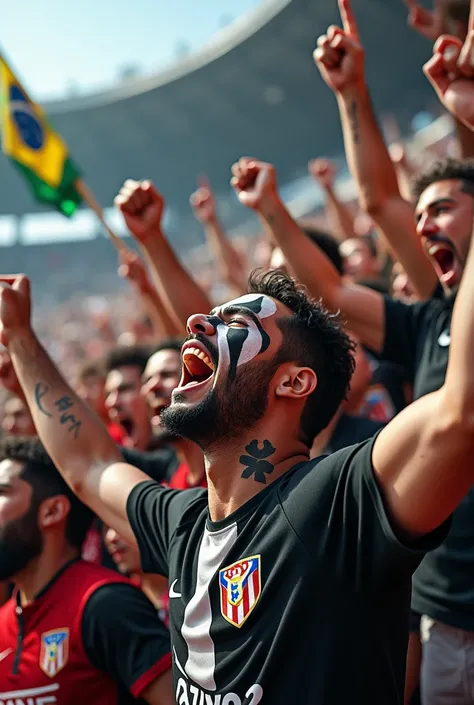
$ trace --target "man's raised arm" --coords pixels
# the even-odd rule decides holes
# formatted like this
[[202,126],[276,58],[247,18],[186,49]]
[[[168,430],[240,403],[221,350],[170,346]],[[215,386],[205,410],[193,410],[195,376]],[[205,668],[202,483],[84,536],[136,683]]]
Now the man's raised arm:
[[135,467],[123,463],[122,456],[100,420],[74,392],[64,380],[33,332],[30,322],[31,303],[29,281],[24,275],[18,275],[10,286],[11,278],[0,280],[0,342],[7,347],[17,376],[32,415],[38,434],[48,453],[66,481],[78,497],[109,525],[130,540],[134,540],[126,513],[126,503],[130,492],[136,484],[149,478]]
[[474,484],[474,377],[472,367],[472,351],[474,344],[474,250],[472,243],[461,285],[453,311],[449,362],[445,383],[439,391],[419,399],[400,413],[379,435],[374,445],[373,456],[374,469],[391,514],[398,526],[409,535],[420,536],[434,530],[450,515]]
[[164,206],[164,199],[151,182],[127,180],[115,200],[115,205],[121,212],[128,228],[141,247],[149,266],[154,284],[163,302],[167,306],[169,315],[175,318],[178,325],[185,326],[189,317],[197,311],[211,311],[212,305],[202,289],[181,264],[162,231],[161,223]]
[[256,211],[265,223],[300,282],[306,286],[313,297],[323,299],[324,305],[332,311],[340,311],[352,331],[367,345],[376,351],[381,351],[384,339],[384,300],[380,294],[365,287],[344,283],[341,276],[327,256],[302,231],[286,209],[278,194],[274,167],[270,164],[247,158],[243,158],[232,167],[233,177],[231,182],[241,203],[247,207]]
[[347,159],[351,173],[357,184],[360,206],[371,216],[390,248],[401,262],[420,296],[426,297],[432,294],[436,286],[436,275],[416,236],[413,209],[401,196],[395,169],[376,120],[365,78],[363,50],[349,0],[339,0],[343,29],[331,25],[326,35],[319,37],[314,59],[325,82],[336,95],[342,124]]
[[[472,364],[472,351],[474,344],[474,255],[473,236],[462,280],[453,311],[449,361],[444,385],[440,390],[417,401],[402,412],[381,432],[375,443],[373,453],[373,465],[391,514],[400,527],[412,535],[423,535],[440,525],[458,505],[474,484],[474,378]],[[455,38],[442,36],[435,45],[433,56],[423,69],[444,105],[465,124],[474,130],[474,69],[472,65],[472,51],[474,47],[474,0],[471,0],[470,30],[463,48]],[[445,52],[449,48],[456,48],[455,52]]]

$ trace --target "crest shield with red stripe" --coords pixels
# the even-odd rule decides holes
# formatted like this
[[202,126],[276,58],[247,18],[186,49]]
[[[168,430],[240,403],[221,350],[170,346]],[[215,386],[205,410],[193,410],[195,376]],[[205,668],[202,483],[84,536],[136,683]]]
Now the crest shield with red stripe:
[[221,614],[232,625],[240,628],[244,623],[258,602],[261,592],[261,555],[245,558],[219,571],[219,582],[221,601]]
[[41,634],[41,644],[39,665],[43,672],[52,679],[67,663],[69,655],[69,628],[63,628]]

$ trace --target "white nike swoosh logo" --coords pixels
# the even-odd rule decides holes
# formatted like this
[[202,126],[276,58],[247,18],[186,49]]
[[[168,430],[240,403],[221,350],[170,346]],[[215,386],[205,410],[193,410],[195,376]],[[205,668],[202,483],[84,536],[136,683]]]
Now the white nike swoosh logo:
[[169,591],[169,598],[178,598],[182,597],[181,593],[176,592],[174,589],[175,586],[178,581],[179,580],[175,580],[171,585]]
[[12,653],[13,649],[12,648],[8,648],[1,652],[0,653],[0,661],[4,660],[8,655]]
[[446,347],[450,346],[451,339],[449,331],[445,330],[440,335],[438,339],[438,344],[442,347]]

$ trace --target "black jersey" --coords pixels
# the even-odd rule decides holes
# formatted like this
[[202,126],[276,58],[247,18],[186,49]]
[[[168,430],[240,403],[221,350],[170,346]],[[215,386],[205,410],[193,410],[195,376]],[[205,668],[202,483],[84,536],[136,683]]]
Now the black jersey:
[[209,519],[206,490],[173,491],[146,480],[131,491],[126,509],[140,548],[143,571],[163,573],[169,577],[169,607],[177,703],[212,705],[279,705],[402,704],[412,575],[424,552],[445,535],[443,530],[410,546],[403,544],[390,525],[371,464],[372,440],[326,457],[298,465],[265,488],[226,519],[214,523]]

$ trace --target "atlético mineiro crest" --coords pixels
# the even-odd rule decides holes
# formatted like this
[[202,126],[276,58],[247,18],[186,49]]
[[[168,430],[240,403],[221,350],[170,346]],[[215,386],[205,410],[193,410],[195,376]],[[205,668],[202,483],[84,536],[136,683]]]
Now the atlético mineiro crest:
[[231,624],[239,628],[243,625],[258,602],[261,592],[261,555],[245,558],[219,571],[219,582],[221,601],[221,614]]
[[41,634],[41,640],[40,659],[39,663],[40,667],[45,674],[52,678],[67,664],[69,653],[69,628],[62,628]]

